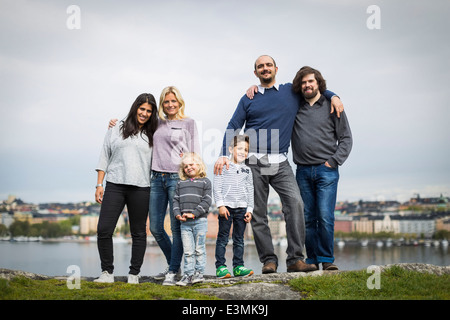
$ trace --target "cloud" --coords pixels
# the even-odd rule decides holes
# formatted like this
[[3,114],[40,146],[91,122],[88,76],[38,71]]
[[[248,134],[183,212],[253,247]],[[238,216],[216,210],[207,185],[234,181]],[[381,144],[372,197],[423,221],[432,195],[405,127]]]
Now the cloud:
[[197,120],[202,136],[204,155],[211,164],[220,147],[222,134],[240,98],[248,87],[258,82],[253,73],[253,62],[260,54],[271,54],[280,68],[276,79],[281,83],[290,82],[301,65],[310,65],[321,70],[330,89],[338,93],[344,102],[355,141],[352,154],[341,169],[340,199],[356,199],[376,194],[406,195],[413,190],[449,192],[450,171],[445,169],[450,154],[448,146],[450,109],[446,107],[446,87],[450,79],[449,45],[444,40],[450,30],[447,20],[448,1],[434,1],[432,7],[420,1],[376,2],[381,10],[381,30],[369,30],[366,25],[368,1],[261,1],[228,1],[224,2],[196,1],[132,1],[126,2],[76,1],[81,10],[81,30],[69,30],[66,25],[68,1],[9,1],[2,1],[0,13],[0,41],[4,44],[0,53],[0,84],[2,88],[0,99],[0,199],[11,193],[31,202],[92,200],[96,179],[94,170],[109,118],[124,118],[136,96],[143,92],[153,93],[157,99],[164,86],[175,85],[180,89],[187,103],[187,114]]

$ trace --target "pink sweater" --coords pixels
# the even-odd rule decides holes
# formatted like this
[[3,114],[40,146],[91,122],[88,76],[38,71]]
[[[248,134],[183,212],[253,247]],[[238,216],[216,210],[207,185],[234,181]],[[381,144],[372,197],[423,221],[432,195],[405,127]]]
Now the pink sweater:
[[182,154],[188,152],[195,152],[200,154],[200,147],[198,133],[195,121],[189,117],[181,120],[159,120],[158,124],[158,128],[155,133],[153,139],[153,147],[152,170],[162,172],[176,173],[178,171]]

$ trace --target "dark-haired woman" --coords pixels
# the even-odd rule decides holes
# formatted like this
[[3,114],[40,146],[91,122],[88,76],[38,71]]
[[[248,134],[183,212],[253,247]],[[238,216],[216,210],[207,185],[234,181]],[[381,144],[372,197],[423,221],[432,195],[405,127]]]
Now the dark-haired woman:
[[[153,95],[145,93],[137,97],[124,121],[106,133],[102,150],[96,170],[98,174],[95,196],[96,201],[102,204],[97,229],[97,242],[101,263],[102,275],[95,282],[114,282],[113,247],[112,237],[119,217],[125,205],[127,206],[132,242],[132,250],[128,283],[139,283],[139,274],[144,258],[146,247],[146,222],[149,208],[150,174],[154,133],[158,125],[156,100]],[[102,185],[106,173],[106,189]]]

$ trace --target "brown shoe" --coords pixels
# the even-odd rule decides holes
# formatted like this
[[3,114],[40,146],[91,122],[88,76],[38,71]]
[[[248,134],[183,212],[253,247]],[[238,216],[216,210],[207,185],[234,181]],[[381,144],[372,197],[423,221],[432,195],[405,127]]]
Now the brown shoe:
[[276,273],[277,269],[277,266],[275,262],[272,262],[270,261],[265,263],[262,269],[262,272],[263,274]]
[[298,260],[297,262],[289,266],[288,265],[287,272],[306,272],[318,270],[318,269],[315,264],[308,264],[301,260]]
[[338,270],[338,267],[332,263],[324,262],[326,263],[322,263],[322,266],[323,270]]

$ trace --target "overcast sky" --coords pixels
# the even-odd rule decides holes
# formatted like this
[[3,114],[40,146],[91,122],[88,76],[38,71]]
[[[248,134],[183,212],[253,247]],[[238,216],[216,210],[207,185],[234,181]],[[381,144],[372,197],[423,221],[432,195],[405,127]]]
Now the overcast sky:
[[[158,1],[46,1],[0,0],[0,201],[12,193],[28,203],[93,201],[96,181],[95,169],[109,119],[125,117],[133,101],[140,93],[150,92],[158,99],[162,89],[169,85],[178,86],[186,102],[186,113],[198,122],[206,165],[211,169],[219,151],[224,130],[241,97],[249,86],[259,82],[253,73],[253,63],[260,54],[273,55],[279,68],[277,83],[291,82],[299,68],[307,64],[320,70],[327,81],[328,88],[341,96],[352,130],[354,141],[352,153],[340,170],[338,201],[375,200],[406,200],[418,193],[422,196],[450,196],[450,113],[448,92],[450,83],[449,1],[422,1],[300,0]],[[374,11],[366,11],[370,5],[378,5],[380,20],[375,20]],[[79,16],[70,8],[74,4],[80,9]]]

